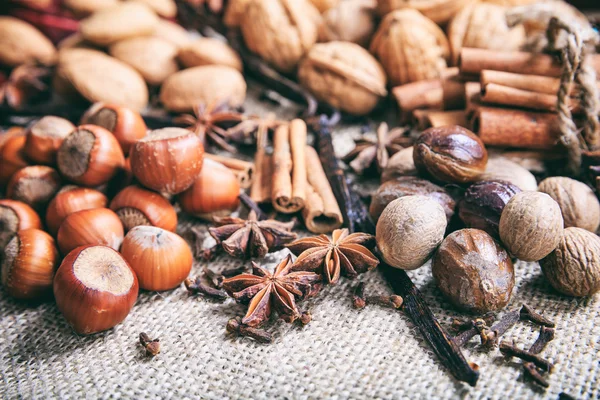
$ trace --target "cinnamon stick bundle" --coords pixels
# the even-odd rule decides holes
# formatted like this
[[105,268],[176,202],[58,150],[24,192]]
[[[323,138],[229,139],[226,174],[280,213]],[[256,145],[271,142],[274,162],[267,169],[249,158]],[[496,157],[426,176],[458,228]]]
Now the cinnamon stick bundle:
[[476,110],[480,107],[481,103],[481,85],[477,82],[467,82],[465,86],[465,110],[467,114],[467,118],[470,118]]
[[340,228],[343,223],[343,217],[341,211],[326,175],[321,164],[319,157],[314,148],[307,146],[306,151],[306,161],[308,173],[308,182],[306,202],[302,213],[307,229],[311,232],[319,234],[330,233],[334,230]]
[[[486,103],[510,106],[514,107],[545,111],[556,112],[558,99],[556,94],[550,94],[519,89],[493,83],[489,83],[481,87],[481,100]],[[572,98],[570,103],[572,113],[579,115],[582,111],[579,100]]]
[[306,160],[307,128],[305,122],[299,119],[295,119],[288,125],[282,125],[277,128],[274,135],[273,144],[274,148],[273,153],[273,161],[272,188],[271,197],[274,208],[283,213],[294,213],[301,210],[305,204],[306,198],[307,176]]
[[427,110],[415,110],[413,114],[417,126],[420,130],[424,130],[433,127],[457,125],[470,128],[467,118],[467,112],[463,110],[443,111]]
[[205,157],[211,159],[220,163],[224,165],[232,171],[236,176],[240,184],[241,188],[246,189],[251,187],[254,175],[254,163],[232,158],[228,157],[205,153]]
[[[482,70],[480,77],[480,82],[482,86],[489,84],[496,84],[518,89],[534,92],[556,95],[560,86],[560,79],[552,77],[514,73],[490,70]],[[575,83],[573,86],[575,93],[578,89]],[[596,84],[600,91],[600,83],[598,80]]]
[[257,150],[255,154],[255,168],[254,177],[250,193],[250,198],[257,203],[262,203],[271,202],[271,189],[272,167],[272,157],[266,153],[267,142],[268,138],[268,130],[266,126],[260,125],[257,134]]

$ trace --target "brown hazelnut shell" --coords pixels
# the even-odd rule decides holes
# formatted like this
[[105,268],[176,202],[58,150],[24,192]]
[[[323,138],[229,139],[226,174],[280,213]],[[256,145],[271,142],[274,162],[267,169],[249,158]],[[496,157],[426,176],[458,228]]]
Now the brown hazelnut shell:
[[67,216],[78,211],[97,208],[105,208],[108,203],[107,197],[102,193],[94,189],[69,185],[60,190],[52,200],[48,206],[46,212],[46,225],[48,230],[52,235],[56,235],[61,224]]
[[56,154],[64,138],[70,134],[76,128],[71,122],[63,118],[52,116],[46,116],[35,122],[27,129],[27,137],[24,150],[28,158],[36,164],[53,165],[56,163]]
[[11,178],[7,186],[6,194],[8,198],[24,202],[39,212],[44,209],[61,187],[61,179],[57,171],[50,167],[46,166],[28,166],[17,171]]
[[137,226],[142,225],[154,226],[169,231],[174,232],[177,227],[177,215],[174,208],[168,200],[158,193],[134,185],[127,187],[118,193],[110,203],[110,209],[114,211],[119,217],[124,226],[126,232]]
[[97,208],[78,211],[67,216],[61,224],[57,234],[57,240],[60,251],[63,255],[67,254],[74,249],[80,246],[89,245],[101,245],[110,247],[116,250],[119,249],[124,237],[124,232],[122,224],[118,216],[112,210],[105,208]]
[[8,139],[0,149],[0,186],[5,186],[13,175],[15,173],[29,164],[25,156],[24,148],[26,141],[26,136],[16,136]]
[[28,205],[22,202],[8,199],[0,199],[0,249],[3,249],[10,240],[17,232],[27,229],[42,229],[42,223],[37,213]]

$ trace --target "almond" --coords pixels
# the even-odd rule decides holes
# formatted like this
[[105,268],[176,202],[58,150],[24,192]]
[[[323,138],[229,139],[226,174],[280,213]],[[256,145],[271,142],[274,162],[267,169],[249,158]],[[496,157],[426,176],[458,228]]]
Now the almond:
[[178,56],[180,62],[186,67],[193,67],[207,65],[222,65],[231,67],[242,72],[242,62],[239,56],[230,46],[218,39],[205,38],[201,38],[192,42],[180,49]]
[[174,45],[178,48],[180,48],[188,44],[192,40],[190,34],[184,28],[177,24],[173,22],[167,20],[161,19],[157,25],[153,34],[154,37],[157,37],[167,41]]
[[11,67],[26,63],[34,63],[38,62],[47,65],[52,65],[56,60],[57,53],[55,48],[51,41],[32,25],[16,18],[5,16],[0,16],[0,64]]
[[115,6],[120,4],[120,0],[63,0],[64,6],[71,10],[77,15],[82,16],[86,16],[91,14],[97,11]]
[[132,0],[144,4],[153,10],[155,13],[164,18],[174,18],[177,14],[177,6],[174,0]]
[[165,79],[179,70],[179,67],[176,60],[177,52],[177,47],[162,39],[148,36],[150,37],[138,37],[124,40],[116,43],[109,48],[109,53],[117,59],[129,65],[139,72],[149,85],[160,85]]

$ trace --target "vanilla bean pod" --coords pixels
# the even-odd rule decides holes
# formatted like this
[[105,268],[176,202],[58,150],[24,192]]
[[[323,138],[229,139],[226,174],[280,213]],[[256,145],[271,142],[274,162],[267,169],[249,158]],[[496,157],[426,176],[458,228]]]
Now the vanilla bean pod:
[[521,349],[507,342],[502,342],[499,346],[500,351],[506,356],[516,357],[528,362],[532,362],[536,366],[542,370],[548,372],[552,371],[554,365],[549,361],[541,357],[526,350]]
[[530,307],[528,305],[524,304],[522,308],[520,313],[521,319],[530,321],[538,325],[552,328],[555,327],[555,323],[544,317],[535,311]]
[[241,192],[239,196],[240,201],[243,203],[245,207],[251,211],[255,212],[258,220],[263,220],[267,218],[265,214],[255,201],[254,202],[245,192]]

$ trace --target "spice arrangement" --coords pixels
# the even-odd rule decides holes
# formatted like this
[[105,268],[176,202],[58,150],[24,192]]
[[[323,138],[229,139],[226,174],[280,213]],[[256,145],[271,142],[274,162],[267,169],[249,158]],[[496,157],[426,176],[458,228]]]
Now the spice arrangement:
[[[64,0],[43,6],[15,0],[9,7],[13,16],[0,16],[0,102],[10,128],[0,136],[0,234],[2,287],[9,296],[33,303],[52,299],[75,333],[86,335],[108,330],[123,322],[135,305],[140,291],[182,290],[220,303],[231,299],[245,307],[245,314],[229,320],[225,332],[267,344],[276,340],[268,328],[279,320],[306,326],[313,318],[303,300],[327,294],[322,288],[379,269],[394,293],[370,294],[364,281],[354,285],[351,302],[358,311],[370,305],[405,311],[450,374],[474,387],[482,371],[463,356],[462,347],[478,335],[484,348],[522,359],[523,373],[538,386],[546,387],[553,363],[540,355],[555,335],[555,324],[525,305],[509,312],[519,261],[538,262],[546,283],[566,298],[592,296],[600,290],[599,181],[598,35],[584,15],[561,0],[513,8],[496,2],[323,0],[140,1],[85,2]],[[441,326],[407,272],[430,263],[436,290],[458,311],[476,316],[453,322],[454,337]],[[247,88],[256,79],[267,85],[266,98],[284,97],[302,105],[305,112],[292,120],[243,112]],[[355,148],[340,158],[334,150],[335,127],[340,121],[378,127],[355,141]],[[500,338],[521,319],[540,326],[539,337],[527,351]],[[142,332],[138,340],[148,356],[158,356],[161,342]],[[365,202],[350,178],[380,183]],[[241,259],[242,267],[223,270],[212,266],[221,256]],[[208,225],[206,232],[196,226],[185,230],[178,222],[182,215]],[[194,260],[203,263],[202,274],[190,277]],[[274,270],[263,263],[267,255],[278,257]],[[392,121],[383,115],[384,107],[398,110]],[[204,247],[208,236],[215,240],[213,247]],[[51,26],[43,16],[56,18]]]

